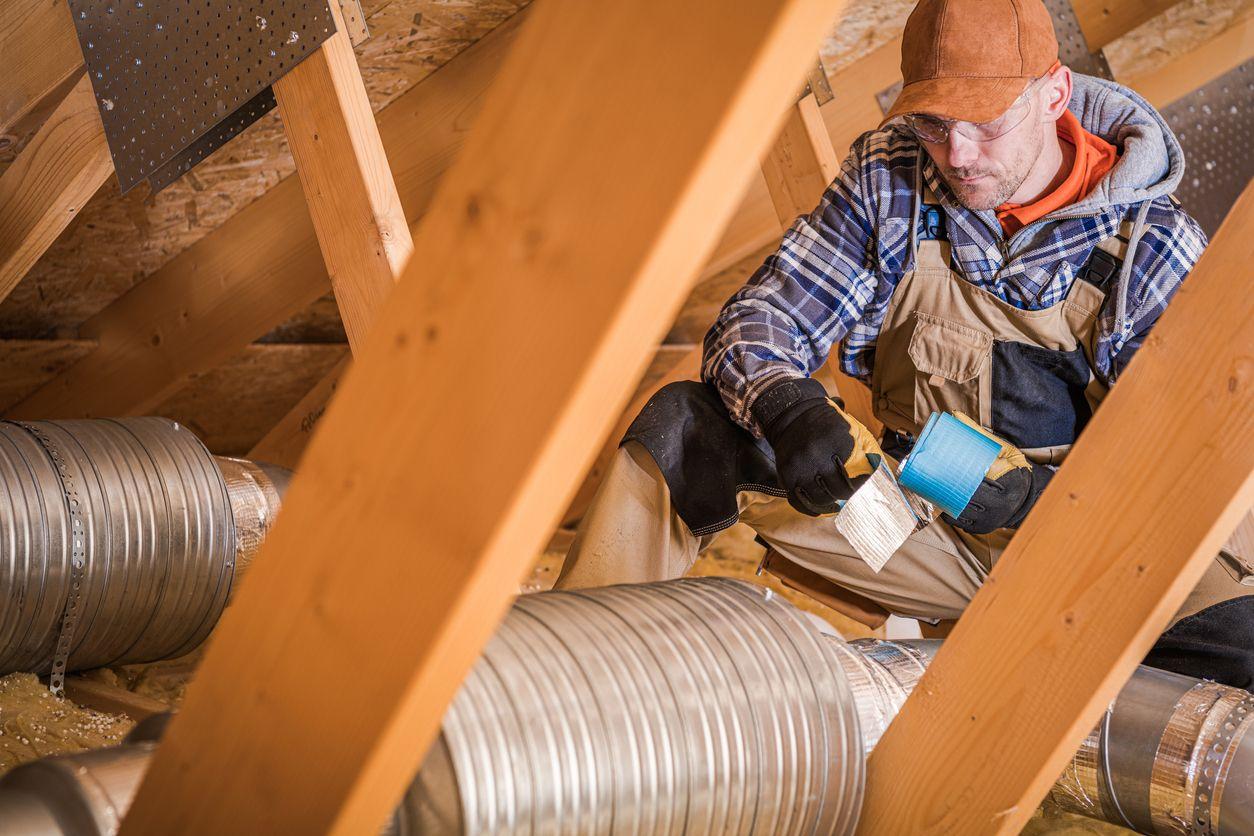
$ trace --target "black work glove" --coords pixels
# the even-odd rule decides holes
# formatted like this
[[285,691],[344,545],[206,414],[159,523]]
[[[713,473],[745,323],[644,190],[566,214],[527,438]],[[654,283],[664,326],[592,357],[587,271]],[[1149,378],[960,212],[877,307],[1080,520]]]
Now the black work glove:
[[875,463],[868,459],[868,454],[882,455],[878,445],[865,427],[844,412],[840,403],[828,397],[822,384],[812,379],[790,379],[774,384],[757,397],[750,410],[775,453],[777,474],[792,507],[809,517],[838,511],[837,501],[847,500],[871,473]]
[[987,534],[1001,528],[1018,528],[1026,517],[1053,476],[1053,469],[1043,466],[1033,466],[1019,449],[979,425],[963,413],[954,413],[956,417],[1002,445],[1002,449],[966,507],[956,519],[947,514],[941,515],[950,524],[974,534]]

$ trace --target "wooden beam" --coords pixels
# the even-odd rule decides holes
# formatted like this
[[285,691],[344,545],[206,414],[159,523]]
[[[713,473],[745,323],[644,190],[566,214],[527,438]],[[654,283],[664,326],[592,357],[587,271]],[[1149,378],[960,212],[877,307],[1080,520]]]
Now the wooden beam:
[[1072,0],[1071,4],[1090,51],[1096,52],[1123,35],[1177,4],[1181,0]]
[[1246,5],[1225,28],[1214,37],[1187,53],[1180,55],[1151,71],[1132,78],[1124,82],[1157,108],[1163,108],[1199,87],[1237,67],[1254,56],[1254,5]]
[[20,133],[22,127],[31,128],[31,116],[46,107],[48,98],[56,99],[83,71],[83,61],[70,11],[64,0],[7,0],[0,18],[0,52],[4,65],[4,79],[0,89],[0,135]]
[[[788,111],[776,141],[763,159],[762,168],[780,226],[787,230],[799,216],[809,214],[819,203],[825,190],[839,174],[841,159],[833,145],[814,93],[804,96]],[[874,415],[870,391],[865,384],[842,373],[837,360],[829,359],[826,365],[835,382],[837,391],[851,414],[878,437],[883,426]],[[833,348],[833,354],[839,354],[838,346]]]
[[870,759],[862,833],[1019,833],[1082,740],[1168,623],[1254,498],[1254,444],[1223,445],[1222,439],[1254,439],[1254,294],[1233,292],[1254,259],[1254,188],[1248,188],[993,570]]
[[[723,274],[734,271],[751,273],[764,259],[763,242],[773,244],[780,235],[761,172],[753,172],[736,214],[725,231],[699,282],[717,282]],[[347,366],[347,360],[317,384],[257,445],[249,454],[250,458],[295,468]],[[602,468],[594,465],[563,519],[578,519],[599,482]],[[596,461],[601,462],[612,454],[618,443],[613,432]],[[690,372],[686,369],[673,380],[684,379]],[[649,389],[641,405],[659,388]],[[690,375],[695,376],[700,369],[693,367]],[[733,291],[729,289],[723,294],[724,298]]]
[[832,143],[840,157],[846,156],[852,143],[863,132],[874,129],[884,117],[875,95],[903,79],[900,72],[901,42],[900,36],[874,50],[863,58],[834,74],[829,81],[837,96],[823,107],[823,115]]
[[317,51],[272,85],[350,346],[358,350],[413,248],[411,235],[338,3],[330,3],[337,30]]
[[[775,112],[799,83],[816,38],[832,24],[840,0],[767,0],[730,7],[718,0],[547,1],[536,5],[460,157],[415,237],[414,257],[327,414],[248,581],[217,629],[196,679],[152,763],[122,829],[123,834],[259,831],[344,834],[376,829],[413,775],[457,687],[493,631],[584,469],[735,207],[726,183],[744,182],[771,138]],[[308,680],[335,684],[311,692]]]
[[90,709],[111,714],[124,714],[137,722],[158,714],[162,714],[172,710],[171,706],[157,700],[129,690],[97,680],[78,675],[72,675],[65,678],[65,695],[73,702]]
[[0,177],[0,302],[8,295],[112,173],[113,165],[90,81],[84,74],[17,159]]
[[[329,282],[298,178],[290,176],[82,325],[80,335],[100,340],[100,348],[10,410],[11,417],[50,418],[132,415],[149,412],[184,385],[191,375],[209,370],[243,350],[246,345],[327,293]],[[381,111],[377,120],[404,209],[411,223],[426,211],[437,183],[460,146],[524,14],[519,13]]]
[[279,465],[295,470],[317,424],[323,415],[349,366],[349,359],[345,358],[313,387],[249,452],[247,457],[252,460]]

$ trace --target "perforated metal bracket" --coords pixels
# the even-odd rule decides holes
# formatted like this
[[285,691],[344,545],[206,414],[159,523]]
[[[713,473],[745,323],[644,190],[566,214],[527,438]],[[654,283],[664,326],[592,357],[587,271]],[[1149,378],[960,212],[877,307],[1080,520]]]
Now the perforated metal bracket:
[[1055,33],[1059,43],[1059,55],[1061,62],[1076,72],[1113,80],[1113,75],[1102,51],[1091,52],[1081,29],[1070,0],[1043,0],[1054,22]]
[[228,0],[213,3],[191,0],[68,0],[123,193],[147,178],[155,191],[170,182],[273,106],[273,96],[263,96],[272,83],[313,52],[336,28],[326,0]]
[[1164,108],[1161,112],[1182,146],[1185,158],[1184,176],[1174,195],[1208,235],[1214,235],[1245,186],[1254,176],[1254,152],[1249,141],[1254,122],[1254,59],[1244,63]]

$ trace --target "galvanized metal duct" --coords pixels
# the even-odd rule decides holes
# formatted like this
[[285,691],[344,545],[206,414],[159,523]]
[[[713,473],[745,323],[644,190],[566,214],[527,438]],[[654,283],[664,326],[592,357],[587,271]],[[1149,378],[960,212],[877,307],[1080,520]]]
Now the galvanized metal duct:
[[[1046,802],[1062,809],[1151,834],[1217,834],[1221,836],[1254,836],[1254,697],[1247,691],[1141,666],[1084,742],[1051,791]],[[868,753],[918,681],[940,642],[926,640],[903,642],[859,640],[847,644],[835,639],[838,658],[858,702],[858,711]]]
[[51,674],[55,691],[67,670],[167,659],[190,651],[204,640],[227,604],[240,555],[248,560],[277,510],[278,496],[272,477],[253,464],[223,460],[231,481],[193,433],[173,422],[157,418],[0,423],[0,620],[0,674],[21,671]]
[[722,579],[690,579],[670,582],[520,597],[444,716],[443,731],[459,786],[465,833],[729,833],[799,834],[852,832],[861,802],[864,763],[852,697],[836,666],[831,646],[808,619],[779,596],[752,584]]
[[[853,828],[861,801],[863,750],[870,751],[921,676],[940,642],[843,641],[823,636],[805,615],[761,589],[732,581],[704,579],[569,593],[547,593],[520,598],[450,708],[441,735],[384,832],[392,836],[502,832],[784,832],[841,833]],[[1050,794],[1054,804],[1153,833],[1209,833],[1221,836],[1254,836],[1254,721],[1241,709],[1249,693],[1141,667]],[[51,759],[19,768],[0,782],[0,836],[100,836],[111,832],[100,824],[124,815],[148,761],[150,749],[124,748]],[[1181,797],[1208,806],[1201,825],[1193,807],[1177,815]],[[1214,789],[1198,792],[1211,768]],[[1118,804],[1124,818],[1111,818],[1111,803]],[[1136,805],[1149,814],[1138,825]]]
[[[442,734],[389,825],[388,833],[680,833],[839,834],[852,832],[861,802],[865,766],[854,703],[827,641],[805,615],[765,589],[735,580],[693,579],[659,584],[524,596],[516,603],[446,713]],[[37,809],[41,801],[61,809],[67,790],[91,794],[97,762],[85,769],[20,766],[0,783],[0,834],[101,834],[90,826],[52,829],[45,822],[57,814]],[[127,759],[131,786],[110,793],[116,816],[128,804],[148,759]],[[8,813],[19,808],[34,826],[23,830],[4,827]]]

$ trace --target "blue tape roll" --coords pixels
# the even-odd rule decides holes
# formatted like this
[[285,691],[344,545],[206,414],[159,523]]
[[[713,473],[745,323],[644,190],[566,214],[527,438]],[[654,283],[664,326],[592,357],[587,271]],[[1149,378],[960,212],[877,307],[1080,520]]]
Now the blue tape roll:
[[900,484],[938,506],[952,517],[959,517],[1001,450],[1001,445],[947,413],[934,413],[929,419],[898,475]]

